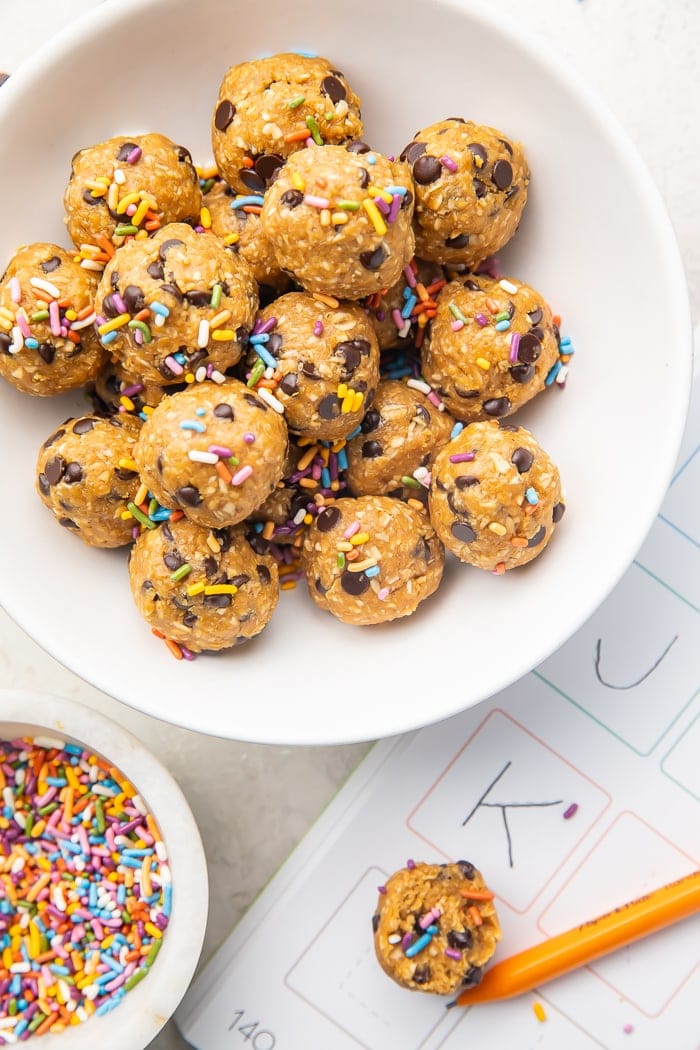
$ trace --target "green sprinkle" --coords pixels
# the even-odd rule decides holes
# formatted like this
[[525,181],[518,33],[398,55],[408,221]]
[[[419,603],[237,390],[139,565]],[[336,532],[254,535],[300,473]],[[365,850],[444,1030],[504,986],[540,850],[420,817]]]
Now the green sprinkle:
[[328,121],[331,121],[335,115],[333,111],[329,111],[324,114],[324,118]]
[[57,808],[58,808],[58,803],[52,802],[45,805],[47,806],[42,807],[37,811],[41,817],[47,816]]
[[254,387],[264,374],[265,369],[265,365],[261,358],[258,360],[253,367],[251,374],[247,382],[248,387]]
[[106,824],[103,804],[100,799],[96,797],[95,800],[95,814],[97,829],[100,834],[104,833],[106,829]]
[[192,567],[190,563],[185,563],[171,574],[170,578],[172,582],[178,582],[186,577],[192,571]]
[[128,327],[142,331],[144,343],[149,343],[152,339],[150,328],[145,322],[139,320],[133,319],[128,322]]
[[296,109],[305,102],[305,95],[298,95],[288,103],[288,108],[292,109]]
[[345,567],[345,555],[343,551],[338,552],[336,565],[342,571]]
[[29,835],[31,831],[34,824],[34,814],[30,809],[26,814],[25,830],[25,835]]
[[148,514],[149,518],[153,518],[154,513],[158,510],[159,504],[156,498],[152,497],[149,503],[148,510]]
[[216,180],[214,178],[210,178],[205,181],[200,183],[202,193],[205,195],[212,189],[215,184]]
[[403,476],[401,479],[401,483],[405,486],[419,489],[422,487],[418,481],[414,478],[410,476]]
[[117,224],[115,231],[115,236],[124,236],[137,233],[139,228],[131,224]]
[[142,967],[133,973],[129,979],[125,982],[124,987],[126,991],[129,991],[144,979],[148,972],[148,968]]
[[10,1016],[16,1015],[18,1008],[17,1001],[14,997],[10,1002],[8,1006],[8,1012]]
[[213,285],[210,304],[213,309],[218,309],[220,305],[223,291],[222,286],[219,282]]
[[136,520],[145,527],[152,529],[157,528],[157,523],[150,520],[136,505],[136,504],[131,501],[127,503],[127,508]]
[[236,456],[232,456],[227,458],[226,463],[231,466],[235,467],[239,465],[239,460]]
[[46,1019],[46,1015],[39,1010],[32,1019],[28,1027],[27,1031],[33,1032]]
[[504,320],[510,320],[510,316],[508,311],[501,311],[495,315],[494,319],[496,322]]
[[449,308],[454,317],[459,320],[464,324],[468,323],[468,318],[466,318],[458,306],[454,303],[450,303]]
[[339,200],[335,202],[335,207],[341,210],[348,211],[360,211],[360,203],[355,201],[347,200]]
[[324,144],[317,122],[313,116],[309,115],[306,119],[306,124],[316,145],[321,146]]
[[41,310],[31,315],[31,322],[39,322],[49,318],[49,314],[48,310]]
[[150,967],[159,953],[161,947],[163,942],[162,938],[155,940],[150,950],[145,959],[145,966]]

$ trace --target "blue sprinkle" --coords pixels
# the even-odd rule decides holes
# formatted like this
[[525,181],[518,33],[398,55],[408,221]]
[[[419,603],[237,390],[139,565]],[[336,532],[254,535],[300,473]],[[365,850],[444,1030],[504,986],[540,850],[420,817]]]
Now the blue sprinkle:
[[254,522],[252,528],[253,526],[253,531],[257,533],[261,533],[262,532],[264,527],[264,523],[260,522]]
[[389,186],[385,188],[386,192],[392,195],[404,196],[407,192],[407,188],[402,186]]
[[139,849],[133,848],[126,848],[122,850],[122,856],[137,857],[153,856],[155,850],[148,848]]
[[376,163],[377,159],[375,155],[372,153],[368,153],[365,158],[367,162],[371,165],[377,164]]
[[150,516],[152,521],[164,521],[169,519],[172,513],[170,509],[161,507],[157,510]]
[[[361,432],[361,425],[359,425],[347,436],[346,441],[349,441],[358,436]],[[345,450],[340,450],[343,451]]]
[[20,994],[22,985],[21,978],[19,974],[15,974],[12,979],[10,987],[10,991],[13,996],[17,996]]
[[497,331],[504,331],[510,328],[511,323],[509,319],[503,319],[502,321],[496,322],[494,326]]
[[401,312],[402,318],[407,319],[410,315],[417,301],[417,295],[411,295],[408,299]]
[[464,427],[463,423],[459,421],[455,423],[450,435],[450,440],[452,440],[458,436],[462,431]]
[[254,345],[253,348],[258,357],[264,362],[266,366],[271,367],[275,369],[277,365],[276,359],[261,345]]
[[54,964],[49,966],[49,969],[52,973],[63,976],[71,974],[71,969],[62,965]]
[[405,957],[411,958],[418,954],[421,951],[432,941],[432,934],[426,932],[405,950]]
[[330,488],[331,484],[331,479],[330,472],[328,468],[323,468],[321,474],[321,478],[322,484],[324,488]]
[[179,423],[180,429],[202,433],[206,432],[206,426],[197,420],[186,420]]
[[269,340],[269,334],[265,333],[253,335],[249,336],[249,343],[252,345],[257,345],[266,344]]
[[64,746],[64,751],[71,755],[78,756],[82,753],[81,748],[76,745],[65,743]]
[[[14,1027],[13,1031],[15,1036],[19,1037],[26,1029],[29,1025],[29,1021],[25,1018],[22,1018]],[[22,1006],[19,1008],[23,1009],[26,1008]],[[24,1005],[26,1006],[26,1000]]]
[[348,461],[346,449],[345,447],[342,447],[337,454],[337,458],[338,466],[340,470],[348,470]]
[[39,343],[35,338],[31,337],[25,339],[25,346],[30,349],[38,349]]
[[106,335],[101,336],[101,343],[104,345],[108,345],[114,341],[117,337],[119,331],[115,330],[104,334]]
[[545,386],[551,386],[559,372],[562,366],[561,361],[557,360],[552,367],[548,373],[545,379]]
[[264,202],[263,196],[259,195],[244,195],[236,198],[231,202],[230,207],[233,209],[238,209],[242,207],[251,205],[262,206]]
[[369,578],[374,577],[378,575],[380,571],[379,566],[374,565],[376,566],[372,566],[365,570],[365,576]]
[[162,911],[164,915],[169,916],[171,912],[172,904],[172,885],[169,883],[165,883],[163,894],[164,897]]
[[133,868],[141,868],[141,863],[137,860],[132,858],[126,857],[121,857],[119,863],[122,865]]
[[100,1005],[95,1012],[95,1016],[102,1016],[115,1008],[121,1002],[121,996],[113,996]]
[[293,53],[303,57],[312,58],[317,58],[318,54],[315,51],[298,49],[293,51]]
[[186,355],[182,352],[178,352],[172,355],[175,360],[180,364],[184,366],[187,362]]
[[148,419],[148,415],[142,411],[138,413],[140,419],[141,418],[144,422]]
[[525,493],[525,497],[528,503],[533,506],[538,504],[538,495],[536,491],[533,487],[528,487]]
[[169,308],[163,304],[158,301],[154,301],[149,304],[150,309],[154,312],[166,318],[169,316],[170,312]]

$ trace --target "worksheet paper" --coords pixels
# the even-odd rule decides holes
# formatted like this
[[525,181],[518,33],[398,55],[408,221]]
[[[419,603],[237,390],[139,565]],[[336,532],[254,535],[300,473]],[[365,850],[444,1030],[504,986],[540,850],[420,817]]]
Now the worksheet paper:
[[[529,675],[498,695],[449,721],[377,744],[244,917],[190,991],[176,1018],[184,1036],[199,1050],[456,1050],[467,1047],[477,1050],[591,1050],[596,1047],[631,1050],[697,1050],[700,1045],[700,914],[518,998],[470,1008],[445,1008],[449,1000],[400,989],[382,972],[374,956],[371,921],[379,886],[409,858],[437,862],[466,858],[482,870],[495,893],[503,934],[494,962],[608,911],[700,867],[700,396],[699,384],[676,473],[661,512],[636,560],[608,599],[572,639]],[[532,1008],[536,1002],[545,1010],[541,1021]]]

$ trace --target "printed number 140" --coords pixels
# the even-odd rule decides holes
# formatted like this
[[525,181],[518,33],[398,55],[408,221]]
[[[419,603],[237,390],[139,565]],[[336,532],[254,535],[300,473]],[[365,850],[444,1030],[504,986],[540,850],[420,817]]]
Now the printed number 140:
[[242,1024],[245,1010],[236,1010],[233,1019],[229,1026],[228,1031],[236,1030],[245,1041],[251,1041],[252,1050],[273,1050],[276,1045],[276,1039],[273,1033],[265,1029],[259,1029],[259,1022],[248,1022]]

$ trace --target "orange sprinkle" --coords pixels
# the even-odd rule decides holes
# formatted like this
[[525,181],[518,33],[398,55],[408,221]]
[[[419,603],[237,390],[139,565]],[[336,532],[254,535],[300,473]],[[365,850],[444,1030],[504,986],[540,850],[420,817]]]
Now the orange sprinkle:
[[483,920],[481,914],[476,906],[472,906],[468,908],[468,912],[475,926],[479,926],[483,924]]
[[271,520],[266,522],[263,528],[262,533],[263,538],[267,540],[271,540],[273,536],[275,527],[275,523]]
[[489,890],[479,891],[463,888],[460,892],[463,898],[480,901],[489,901],[494,899],[494,893]]
[[435,281],[426,287],[426,291],[428,295],[432,296],[438,291],[444,287],[447,283],[445,279],[440,279]]
[[252,168],[254,165],[253,159],[247,156],[243,156],[242,165],[247,168]]
[[80,343],[80,336],[79,332],[69,330],[67,334],[67,338],[76,345]]
[[311,463],[317,452],[317,445],[310,445],[297,463],[297,470],[303,470]]
[[553,323],[558,327],[562,326],[561,325],[561,316],[557,314],[553,316]]
[[318,486],[318,482],[311,478],[301,478],[298,483],[301,487],[308,488],[315,488]]
[[157,638],[161,639],[165,639],[165,635],[160,630],[156,628],[152,628],[152,634],[156,636]]
[[505,567],[505,563],[501,561],[495,567],[493,571],[495,575],[503,575],[506,571]]
[[239,209],[246,213],[250,213],[259,215],[262,210],[261,206],[255,205],[246,205]]
[[96,234],[94,238],[97,245],[103,248],[104,251],[110,259],[115,253],[115,249],[111,242],[103,234]]
[[148,231],[151,232],[160,228],[161,224],[159,219],[152,219],[147,221],[143,224],[143,228]]
[[178,509],[173,511],[169,519],[167,519],[171,522],[176,522],[184,517],[184,513],[182,510]]
[[54,297],[42,289],[33,287],[32,290],[35,298],[39,299],[44,302],[49,303],[54,302]]
[[33,1034],[39,1036],[49,1031],[50,1028],[56,1023],[57,1017],[57,1012],[51,1012],[39,1026],[35,1029]]
[[77,312],[77,320],[83,320],[88,316],[93,313],[93,309],[92,305],[88,305]]
[[488,310],[493,314],[498,313],[500,309],[498,305],[494,300],[489,297],[485,298],[485,304]]
[[145,321],[150,317],[151,313],[149,308],[145,307],[136,314],[134,315],[133,319]]
[[518,548],[522,548],[527,547],[527,540],[523,537],[515,536],[510,539],[511,545]]
[[226,484],[230,484],[232,479],[232,475],[225,463],[220,460],[215,464],[215,469],[218,474]]
[[[308,128],[287,134],[284,141],[289,143],[303,141],[310,137],[310,132]],[[252,160],[249,166],[253,166]]]

